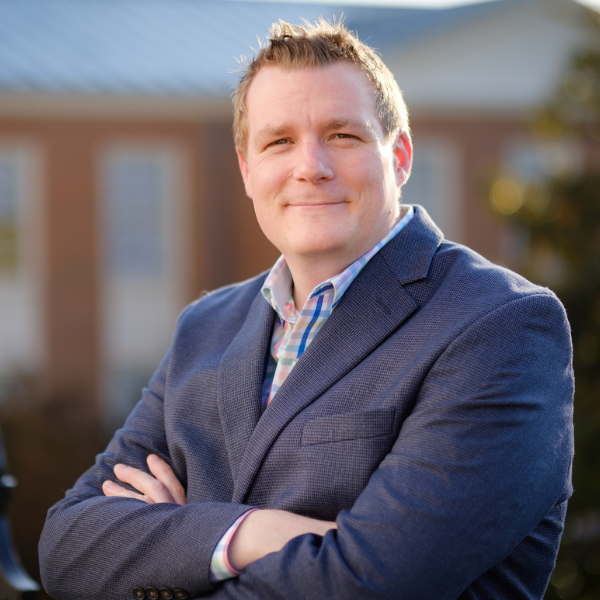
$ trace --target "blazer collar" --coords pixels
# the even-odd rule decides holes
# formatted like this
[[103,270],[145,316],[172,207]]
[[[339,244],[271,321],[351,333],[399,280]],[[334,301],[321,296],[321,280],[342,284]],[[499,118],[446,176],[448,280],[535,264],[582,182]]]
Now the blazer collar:
[[425,209],[418,205],[414,205],[415,213],[413,218],[403,231],[386,245],[379,253],[396,276],[400,284],[405,285],[426,278],[434,255],[443,239],[443,234],[433,221]]

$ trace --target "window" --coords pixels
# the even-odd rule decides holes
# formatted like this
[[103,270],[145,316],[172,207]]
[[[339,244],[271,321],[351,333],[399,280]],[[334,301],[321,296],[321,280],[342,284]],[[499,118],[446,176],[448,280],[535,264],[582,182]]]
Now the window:
[[409,180],[402,190],[402,202],[408,204],[417,204],[423,206],[443,232],[446,238],[460,243],[462,232],[461,228],[462,218],[459,200],[460,170],[459,149],[450,143],[439,139],[426,139],[417,143],[414,152],[412,171]]
[[139,145],[123,143],[108,147],[101,159],[99,238],[101,242],[102,276],[101,318],[102,370],[102,391],[106,420],[111,427],[120,423],[140,397],[141,390],[167,350],[176,318],[184,303],[184,265],[186,253],[186,221],[182,214],[185,203],[183,191],[186,187],[185,153],[175,145]]
[[111,277],[142,279],[159,278],[166,267],[164,224],[166,213],[168,182],[168,169],[160,153],[144,151],[121,151],[114,154],[109,161],[106,186],[106,248],[107,268]]
[[43,247],[42,204],[39,196],[40,164],[41,154],[36,145],[26,141],[0,140],[0,398],[21,376],[34,374],[43,362],[45,347],[42,323],[43,308],[42,277],[42,264],[41,255]]
[[23,187],[20,175],[19,155],[14,152],[0,150],[0,276],[13,274],[17,271],[19,263],[19,241],[20,217],[19,213],[23,203]]
[[534,184],[542,182],[552,177],[559,177],[576,173],[582,166],[582,149],[575,143],[563,140],[552,142],[535,142],[528,140],[516,140],[507,145],[504,151],[503,170],[506,174],[524,184]]

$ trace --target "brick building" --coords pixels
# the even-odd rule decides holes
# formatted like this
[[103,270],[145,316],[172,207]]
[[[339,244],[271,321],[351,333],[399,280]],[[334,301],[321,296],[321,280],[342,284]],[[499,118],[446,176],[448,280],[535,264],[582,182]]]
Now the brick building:
[[544,170],[573,168],[581,157],[580,149],[568,142],[546,145],[533,140],[528,125],[533,111],[546,101],[571,53],[586,41],[584,10],[570,0],[501,0],[445,10],[327,6],[222,0],[86,0],[0,0],[0,381],[5,392],[16,378],[32,375],[48,394],[75,394],[89,414],[114,422],[125,414],[166,349],[178,311],[202,291],[250,276],[270,266],[278,255],[255,224],[251,203],[245,196],[231,140],[230,96],[237,56],[251,52],[257,33],[267,34],[269,24],[279,18],[295,22],[344,14],[347,25],[378,50],[397,77],[411,111],[415,153],[414,175],[404,190],[405,201],[426,205],[449,238],[464,242],[493,260],[509,263],[519,244],[495,217],[486,198],[489,182],[499,169],[523,178]]

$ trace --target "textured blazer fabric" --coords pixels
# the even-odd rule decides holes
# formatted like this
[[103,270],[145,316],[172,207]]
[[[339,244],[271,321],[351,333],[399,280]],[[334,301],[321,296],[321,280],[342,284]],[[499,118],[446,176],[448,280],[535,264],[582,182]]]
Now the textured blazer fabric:
[[[129,418],[102,455],[49,514],[40,544],[43,583],[52,596],[61,600],[130,599],[134,587],[179,588],[193,597],[239,600],[376,599],[438,600],[542,598],[553,567],[571,488],[573,380],[569,329],[564,310],[553,294],[445,239],[423,209],[417,206],[415,218],[362,271],[261,416],[261,387],[275,313],[259,294],[265,275],[206,295],[181,313],[171,347]],[[338,531],[297,537],[283,549],[250,565],[241,577],[216,585],[208,580],[212,551],[229,526],[249,507],[279,508],[321,519],[337,520]],[[155,452],[169,462],[187,490],[188,505],[147,504],[131,499],[102,496],[101,484],[119,461],[145,470],[147,454]]]

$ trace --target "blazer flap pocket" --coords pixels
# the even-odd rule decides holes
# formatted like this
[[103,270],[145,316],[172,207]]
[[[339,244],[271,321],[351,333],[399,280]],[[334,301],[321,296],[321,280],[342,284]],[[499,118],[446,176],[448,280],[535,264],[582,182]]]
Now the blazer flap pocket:
[[301,444],[308,445],[326,443],[347,440],[383,436],[393,434],[395,427],[395,408],[380,408],[366,411],[340,414],[314,419],[307,422],[303,428]]

